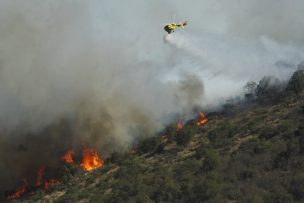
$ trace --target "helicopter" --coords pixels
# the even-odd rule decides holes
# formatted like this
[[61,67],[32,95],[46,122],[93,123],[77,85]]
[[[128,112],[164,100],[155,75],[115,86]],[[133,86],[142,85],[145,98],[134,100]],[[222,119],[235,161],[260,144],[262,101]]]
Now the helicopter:
[[172,31],[173,33],[175,29],[179,27],[182,28],[184,28],[188,23],[188,21],[184,21],[184,22],[176,24],[177,23],[173,23],[165,25],[164,30],[169,34],[171,34]]

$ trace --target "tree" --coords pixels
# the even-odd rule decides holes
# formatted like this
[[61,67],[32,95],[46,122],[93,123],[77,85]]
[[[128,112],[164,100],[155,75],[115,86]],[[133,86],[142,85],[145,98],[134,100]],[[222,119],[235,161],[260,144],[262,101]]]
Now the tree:
[[244,86],[245,92],[245,98],[248,99],[254,99],[252,98],[256,97],[257,90],[257,86],[258,86],[256,82],[250,81],[251,82],[246,82],[248,83]]
[[140,142],[138,147],[140,151],[144,153],[153,152],[160,143],[160,141],[158,137],[149,137],[151,138],[146,138],[144,139]]
[[216,169],[217,165],[218,167],[219,161],[218,155],[214,150],[210,149],[206,149],[205,154],[204,160],[202,165],[202,169],[206,172],[212,171],[212,170]]
[[295,71],[290,80],[289,81],[287,88],[287,90],[295,92],[297,95],[301,94],[304,90],[304,69],[300,69],[296,71]]
[[270,98],[276,95],[281,91],[283,90],[282,85],[279,79],[275,77],[271,76],[265,76],[260,80],[256,90],[256,94],[258,98]]

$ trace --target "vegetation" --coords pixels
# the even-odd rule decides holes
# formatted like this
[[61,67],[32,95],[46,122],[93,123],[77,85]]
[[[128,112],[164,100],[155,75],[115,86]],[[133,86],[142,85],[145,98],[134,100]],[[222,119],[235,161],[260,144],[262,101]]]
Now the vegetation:
[[[303,89],[303,75],[301,71],[295,73],[289,82],[286,91],[276,78],[264,77],[258,85],[253,83],[249,84],[250,101],[257,105],[247,105],[241,106],[239,111],[224,114],[220,112],[207,115],[210,122],[199,127],[195,125],[195,121],[187,122],[182,129],[177,131],[175,127],[170,126],[159,136],[144,139],[139,142],[136,151],[123,153],[113,153],[106,162],[106,166],[101,169],[85,174],[70,174],[72,170],[67,170],[67,181],[55,188],[51,194],[46,195],[42,191],[26,198],[28,202],[43,202],[51,200],[57,202],[73,202],[77,201],[88,202],[179,202],[304,202],[304,118],[303,97],[300,93]],[[160,138],[164,135],[168,136],[165,141]],[[297,94],[288,94],[292,90]]]
[[302,93],[303,93],[304,89],[304,71],[303,66],[301,69],[299,66],[299,70],[296,71],[292,76],[288,84],[287,89],[288,90],[292,91],[298,95]]

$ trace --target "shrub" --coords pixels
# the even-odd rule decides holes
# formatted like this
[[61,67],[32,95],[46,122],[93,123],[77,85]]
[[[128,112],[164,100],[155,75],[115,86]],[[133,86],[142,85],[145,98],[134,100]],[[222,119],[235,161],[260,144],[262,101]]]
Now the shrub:
[[177,182],[169,175],[171,174],[158,174],[158,175],[152,178],[152,185],[157,186],[162,186],[160,187],[154,187],[153,186],[154,190],[152,193],[151,198],[157,202],[174,202],[179,192],[179,186]]
[[185,127],[178,131],[177,131],[175,136],[175,140],[177,144],[182,146],[186,146],[190,143],[191,139],[196,132],[196,127],[189,126],[185,126]]
[[123,162],[118,170],[115,175],[115,178],[131,178],[143,173],[143,167],[140,165],[138,160],[130,158],[131,159],[126,160]]
[[286,170],[288,166],[288,164],[290,157],[290,153],[288,151],[285,151],[278,153],[275,157],[273,161],[275,162],[273,164],[274,168],[280,168],[284,170]]
[[303,92],[304,90],[304,69],[300,69],[296,71],[295,71],[291,78],[290,78],[287,88],[287,90],[295,92],[297,95]]
[[202,165],[202,169],[207,172],[214,170],[218,166],[219,162],[219,158],[217,152],[215,152],[215,151],[211,149],[207,149],[205,152],[205,157]]
[[205,201],[215,197],[219,191],[219,184],[217,180],[210,178],[198,178],[195,182],[192,190],[193,192],[193,201],[191,202],[205,202]]
[[271,126],[263,126],[260,130],[259,134],[259,138],[263,138],[267,140],[272,138],[278,135],[279,135],[280,132],[278,128],[275,128]]
[[270,98],[276,95],[280,92],[281,92],[283,88],[281,83],[279,79],[271,76],[265,76],[260,80],[258,85],[257,88],[256,93],[257,97],[261,99],[262,98]]
[[257,89],[257,83],[252,81],[249,82],[248,81],[244,88],[245,90],[245,98],[249,100],[254,98],[256,97]]
[[160,143],[160,139],[157,137],[149,137],[151,138],[147,138],[143,140],[139,143],[138,147],[141,152],[146,153],[154,151],[156,148]]
[[300,148],[300,153],[303,154],[304,154],[304,136],[301,136],[299,140]]
[[194,155],[196,159],[200,159],[204,157],[205,157],[206,153],[206,151],[211,147],[209,147],[206,145],[201,145],[201,146],[197,148],[195,153]]
[[256,154],[256,155],[260,154],[264,152],[268,149],[269,149],[269,144],[264,140],[263,140],[256,138],[252,138],[245,142],[240,145],[239,150],[240,152],[244,153],[246,152],[252,154]]
[[186,159],[186,160],[176,165],[174,172],[178,181],[181,181],[187,179],[187,178],[192,176],[196,171],[200,170],[201,162],[197,160],[193,159]]
[[223,147],[227,148],[231,147],[232,141],[233,143],[233,138],[234,132],[232,128],[220,127],[218,128],[216,128],[210,131],[207,136],[211,143],[212,147],[216,148],[220,148]]
[[263,181],[267,182],[267,187],[264,188],[269,192],[266,193],[264,198],[264,202],[274,202],[278,203],[293,202],[293,197],[291,193],[289,193],[285,187],[285,184],[282,184],[282,180],[278,179],[279,178],[272,174],[270,179],[268,175],[267,178],[264,178]]
[[289,189],[292,194],[293,194],[294,200],[299,201],[304,200],[304,175],[303,173],[301,174],[296,174],[292,179],[290,182],[290,186]]

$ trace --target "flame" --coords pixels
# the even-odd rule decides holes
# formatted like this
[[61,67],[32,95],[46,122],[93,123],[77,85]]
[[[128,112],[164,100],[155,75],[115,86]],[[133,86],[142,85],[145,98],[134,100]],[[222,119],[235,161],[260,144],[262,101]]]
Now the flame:
[[43,166],[39,168],[37,174],[36,182],[36,186],[41,186],[43,182],[43,177],[45,173],[45,166]]
[[75,150],[69,150],[62,158],[66,163],[73,164],[74,163],[73,156],[75,152],[73,151]]
[[200,118],[197,123],[198,126],[200,126],[208,122],[208,118],[207,117],[204,113],[200,112],[199,114]]
[[183,124],[181,120],[180,120],[177,125],[177,127],[176,131],[178,131],[182,129],[183,128]]
[[83,150],[83,161],[81,165],[83,169],[87,171],[91,171],[95,169],[99,168],[103,166],[104,162],[102,159],[100,159],[96,151],[97,150],[87,148]]
[[[104,162],[98,155],[97,151],[93,149],[87,148],[83,150],[83,159],[81,165],[84,170],[89,171],[99,168],[103,166]],[[45,180],[45,172],[46,168],[45,166],[41,166],[37,171],[37,175],[35,185],[44,189],[45,190],[47,190],[57,184],[60,183],[58,180],[54,179]],[[31,191],[32,192],[27,191],[27,190],[29,183],[27,178],[23,178],[21,186],[18,189],[14,194],[8,196],[6,200],[13,200],[19,198],[27,192],[29,193],[27,194],[32,194],[35,192]],[[67,163],[72,164],[74,163],[73,156],[75,154],[74,150],[70,150],[62,157],[61,158]]]
[[13,194],[7,197],[8,201],[9,200],[17,199],[18,198],[26,192],[26,188],[28,184],[28,182],[27,178],[23,178],[22,181],[22,183],[19,189]]
[[47,190],[51,187],[52,187],[57,184],[59,183],[59,181],[55,179],[51,179],[44,182],[44,189]]

